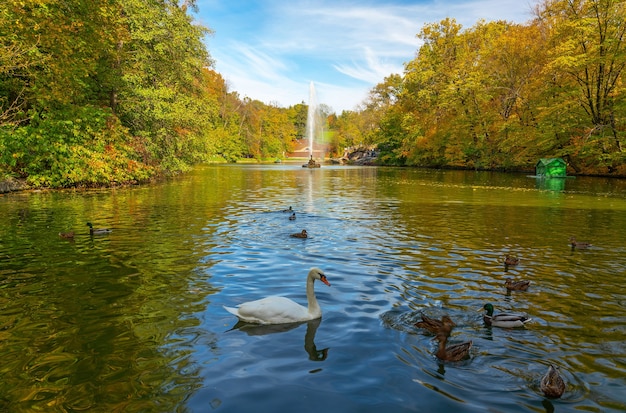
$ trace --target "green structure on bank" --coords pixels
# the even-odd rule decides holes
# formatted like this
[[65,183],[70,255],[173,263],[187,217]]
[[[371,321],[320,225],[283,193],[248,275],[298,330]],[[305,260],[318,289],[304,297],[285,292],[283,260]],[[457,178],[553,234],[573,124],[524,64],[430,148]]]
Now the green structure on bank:
[[566,162],[561,158],[541,158],[536,165],[536,177],[566,177]]

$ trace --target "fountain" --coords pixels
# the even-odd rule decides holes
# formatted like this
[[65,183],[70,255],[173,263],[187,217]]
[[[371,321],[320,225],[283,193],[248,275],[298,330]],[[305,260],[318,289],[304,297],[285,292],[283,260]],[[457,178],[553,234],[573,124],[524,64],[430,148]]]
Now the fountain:
[[315,168],[322,166],[313,159],[314,151],[314,143],[316,132],[319,133],[319,112],[315,90],[313,82],[311,80],[309,90],[309,103],[307,116],[306,135],[308,137],[310,158],[307,164],[302,165],[302,167]]

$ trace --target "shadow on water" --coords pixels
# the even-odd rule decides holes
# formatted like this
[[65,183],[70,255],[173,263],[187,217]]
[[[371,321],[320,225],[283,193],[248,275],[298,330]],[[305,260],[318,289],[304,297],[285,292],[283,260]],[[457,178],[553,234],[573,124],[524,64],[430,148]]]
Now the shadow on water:
[[329,348],[318,350],[315,341],[315,336],[318,328],[321,322],[320,318],[304,322],[290,323],[271,325],[261,325],[249,323],[240,320],[230,329],[226,332],[237,330],[244,332],[250,336],[261,336],[270,334],[283,333],[294,329],[306,323],[306,331],[304,339],[304,348],[308,355],[310,361],[324,361],[328,356]]

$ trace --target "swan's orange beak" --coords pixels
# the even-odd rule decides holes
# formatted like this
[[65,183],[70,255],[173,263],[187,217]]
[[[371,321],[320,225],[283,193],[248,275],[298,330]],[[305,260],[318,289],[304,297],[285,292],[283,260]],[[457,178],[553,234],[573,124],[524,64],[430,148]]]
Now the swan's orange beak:
[[332,286],[331,285],[328,281],[325,275],[321,275],[320,278],[321,281],[328,286]]

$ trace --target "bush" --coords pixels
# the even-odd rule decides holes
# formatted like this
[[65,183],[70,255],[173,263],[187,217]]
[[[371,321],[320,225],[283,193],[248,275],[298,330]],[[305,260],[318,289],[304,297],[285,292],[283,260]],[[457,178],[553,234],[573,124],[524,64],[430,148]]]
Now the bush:
[[127,183],[147,180],[157,172],[155,168],[146,163],[145,154],[145,146],[141,140],[132,137],[110,110],[89,106],[85,107],[68,107],[52,112],[32,115],[28,125],[15,128],[9,127],[0,127],[0,169],[24,178],[34,187],[63,187],[108,185],[112,183]]

